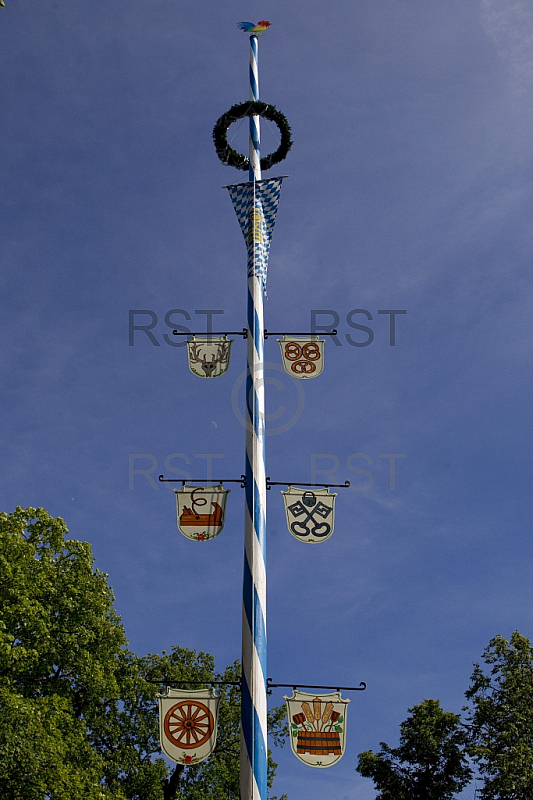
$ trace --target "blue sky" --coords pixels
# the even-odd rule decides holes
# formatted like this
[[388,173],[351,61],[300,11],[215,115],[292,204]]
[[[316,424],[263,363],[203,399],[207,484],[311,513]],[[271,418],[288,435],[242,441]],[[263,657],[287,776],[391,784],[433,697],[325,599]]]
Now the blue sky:
[[[305,407],[298,418],[296,388],[273,368],[270,373],[284,387],[269,386],[267,412],[283,407],[288,430],[267,440],[267,473],[275,480],[311,481],[313,464],[353,483],[337,496],[335,533],[323,546],[308,548],[287,533],[281,496],[273,489],[268,496],[268,598],[269,674],[275,681],[369,686],[366,692],[352,694],[346,756],[330,770],[313,770],[298,763],[288,748],[280,753],[276,792],[294,800],[372,800],[372,783],[353,772],[358,751],[394,743],[408,707],[434,696],[449,710],[459,712],[472,669],[492,635],[533,634],[531,565],[531,284],[533,11],[527,0],[366,0],[338,3],[117,1],[67,4],[7,1],[0,19],[2,143],[0,194],[2,465],[1,509],[41,505],[65,519],[73,536],[92,543],[97,566],[108,574],[132,648],[143,654],[179,645],[213,652],[220,668],[239,657],[244,496],[232,485],[225,530],[206,546],[189,542],[176,531],[173,493],[130,471],[155,464],[153,476],[179,468],[203,478],[209,453],[217,476],[238,477],[244,469],[244,433],[231,408],[231,392],[245,365],[245,344],[235,340],[230,371],[218,380],[201,381],[188,372],[185,350],[168,344],[165,314],[181,308],[202,331],[206,309],[222,310],[214,329],[239,330],[245,323],[247,253],[225,186],[247,177],[218,162],[210,137],[215,120],[231,106],[248,98],[248,41],[234,23],[269,18],[273,26],[260,42],[260,93],[288,116],[295,144],[287,160],[264,176],[286,174],[271,249],[265,319],[270,330],[309,330],[312,310],[338,314],[339,344],[327,342],[325,372],[304,385]],[[154,312],[156,345],[141,331],[129,347],[128,316],[131,309]],[[391,347],[386,309],[403,309]],[[375,337],[366,348],[348,343],[368,338],[349,321],[369,325]],[[378,455],[397,454],[395,488],[390,489],[390,461]],[[267,341],[266,358],[280,364],[278,344]],[[274,134],[263,124],[264,152],[276,146]],[[233,142],[246,148],[244,125]],[[184,315],[175,314],[170,323],[188,324]]]

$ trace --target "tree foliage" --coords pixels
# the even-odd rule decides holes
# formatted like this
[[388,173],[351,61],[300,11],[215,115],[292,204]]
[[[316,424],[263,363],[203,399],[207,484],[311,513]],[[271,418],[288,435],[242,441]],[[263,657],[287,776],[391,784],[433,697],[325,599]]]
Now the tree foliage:
[[51,797],[55,798],[121,799],[123,794],[111,792],[101,785],[103,760],[90,744],[90,731],[107,699],[119,697],[119,688],[116,678],[116,665],[125,641],[123,630],[113,608],[113,598],[104,574],[94,570],[90,545],[66,538],[67,529],[62,519],[54,519],[43,509],[17,508],[13,514],[0,513],[0,698],[2,723],[0,727],[0,794],[7,799]]
[[471,771],[467,765],[464,750],[466,735],[461,725],[459,715],[443,711],[438,700],[426,699],[408,711],[412,714],[400,725],[400,747],[392,748],[380,741],[381,751],[375,755],[371,750],[359,754],[357,770],[362,776],[371,778],[379,791],[376,800],[449,800],[455,792],[459,791],[470,781]]
[[[239,667],[236,663],[217,676],[212,656],[174,646],[171,652],[140,657],[128,650],[124,630],[113,606],[114,598],[105,574],[94,569],[90,545],[70,538],[62,518],[53,519],[44,509],[17,508],[13,514],[0,513],[0,797],[4,800],[201,800],[238,800],[238,758],[240,699],[237,686],[220,687],[218,740],[214,754],[196,767],[171,766],[161,756],[156,695],[168,681],[189,689],[214,680],[238,681]],[[270,712],[269,729],[278,743],[284,740],[285,729],[280,708]],[[270,759],[269,782],[274,777],[275,763]]]
[[[106,781],[109,786],[123,791],[132,800],[214,800],[238,800],[239,796],[240,690],[234,684],[240,681],[240,665],[237,661],[221,674],[215,672],[213,657],[175,646],[170,653],[150,654],[142,658],[127,653],[128,664],[121,679],[123,704],[113,707],[107,716],[98,749],[106,756]],[[175,684],[186,689],[196,689],[200,682],[225,681],[226,685],[217,685],[217,693],[220,697],[217,742],[213,754],[206,760],[195,766],[174,765],[169,771],[160,757],[159,733],[156,695],[168,684]],[[286,734],[284,708],[274,708],[269,713],[269,731],[277,744],[283,744]],[[268,785],[272,786],[276,765],[269,753]],[[157,763],[163,768],[158,781],[153,780],[152,771]]]
[[471,705],[466,708],[470,733],[469,750],[485,783],[479,792],[481,800],[528,800],[533,797],[533,649],[529,639],[515,631],[509,641],[498,635],[491,640],[483,655],[486,670],[475,663],[470,686],[466,693]]

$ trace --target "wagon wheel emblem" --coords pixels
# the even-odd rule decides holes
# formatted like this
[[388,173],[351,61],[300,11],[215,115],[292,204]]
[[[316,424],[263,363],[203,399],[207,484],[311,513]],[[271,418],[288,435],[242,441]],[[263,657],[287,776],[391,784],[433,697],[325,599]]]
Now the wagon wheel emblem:
[[182,701],[171,707],[165,716],[164,723],[165,734],[172,743],[180,748],[187,749],[197,748],[206,743],[214,730],[214,718],[208,707],[197,701],[186,700]]

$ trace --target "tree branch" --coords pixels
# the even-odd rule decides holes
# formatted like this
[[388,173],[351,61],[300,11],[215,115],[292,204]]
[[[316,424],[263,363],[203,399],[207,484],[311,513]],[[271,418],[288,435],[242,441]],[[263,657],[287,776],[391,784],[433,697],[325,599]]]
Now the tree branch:
[[179,782],[181,775],[184,769],[184,765],[177,764],[175,769],[168,779],[163,782],[164,800],[175,800]]

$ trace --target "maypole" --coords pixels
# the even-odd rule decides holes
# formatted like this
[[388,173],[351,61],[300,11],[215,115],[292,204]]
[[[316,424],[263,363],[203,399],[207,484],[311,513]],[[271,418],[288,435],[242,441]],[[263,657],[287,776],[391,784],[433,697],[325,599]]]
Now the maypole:
[[[265,457],[264,347],[265,331],[263,308],[271,237],[275,221],[283,176],[262,180],[261,172],[284,160],[292,144],[289,122],[278,109],[259,100],[258,39],[271,24],[265,21],[237,23],[250,37],[250,101],[234,105],[218,119],[212,132],[216,151],[222,163],[249,172],[248,182],[226,185],[247,245],[247,327],[239,331],[191,333],[187,342],[190,371],[202,378],[215,378],[225,373],[229,366],[230,334],[238,334],[247,339],[245,439],[245,475],[227,482],[240,483],[245,490],[245,505],[242,634],[240,785],[240,800],[267,800],[267,693],[272,687],[293,687],[293,696],[286,699],[291,731],[291,748],[300,761],[320,769],[335,764],[344,753],[346,737],[346,708],[348,701],[340,697],[340,689],[364,690],[364,681],[357,687],[339,687],[333,694],[319,695],[299,691],[295,684],[272,683],[267,674],[266,602],[266,491],[276,485],[289,486],[283,494],[288,530],[298,540],[314,544],[328,540],[333,531],[335,496],[328,491],[333,487],[347,488],[350,484],[316,484],[272,481],[266,474]],[[160,734],[163,751],[178,764],[196,764],[208,757],[215,747],[218,699],[211,690],[190,690],[167,685],[166,693],[160,695]],[[193,486],[201,479],[168,479],[160,475],[159,481],[183,483],[176,492],[178,529],[189,539],[203,542],[217,536],[223,528],[227,493],[220,478],[214,486]],[[307,379],[320,375],[323,368],[323,341],[314,333],[268,333],[278,336],[285,370],[292,378]],[[236,152],[227,141],[227,131],[234,122],[249,116],[249,158]],[[259,117],[275,122],[281,136],[277,150],[261,158]],[[300,684],[300,688],[327,689],[334,687]]]
[[[264,346],[263,283],[255,268],[248,271],[247,320],[246,427],[246,471],[245,537],[243,582],[242,641],[241,760],[240,766],[241,800],[267,800],[267,701],[266,578],[266,490],[264,417]],[[261,177],[259,116],[249,116],[249,179],[253,184],[253,202],[249,229],[254,263],[257,244],[256,239],[260,226],[255,199],[255,184]],[[258,61],[258,37],[254,33],[250,37],[250,101],[259,102]]]

